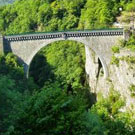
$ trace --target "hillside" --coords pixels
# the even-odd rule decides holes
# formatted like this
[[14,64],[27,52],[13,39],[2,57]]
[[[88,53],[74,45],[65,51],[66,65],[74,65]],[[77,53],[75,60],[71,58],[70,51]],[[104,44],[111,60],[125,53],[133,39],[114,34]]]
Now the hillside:
[[3,9],[0,9],[1,10],[0,15],[0,31],[4,33],[5,34],[11,34],[27,32],[42,31],[54,31],[61,30],[82,29],[92,29],[105,28],[112,27],[112,25],[116,20],[116,16],[120,14],[119,7],[125,7],[127,2],[123,0],[120,2],[116,0],[104,0],[97,2],[93,0],[74,0],[76,1],[68,0],[61,0],[63,1],[55,0],[44,0],[40,1],[36,0],[21,0]]

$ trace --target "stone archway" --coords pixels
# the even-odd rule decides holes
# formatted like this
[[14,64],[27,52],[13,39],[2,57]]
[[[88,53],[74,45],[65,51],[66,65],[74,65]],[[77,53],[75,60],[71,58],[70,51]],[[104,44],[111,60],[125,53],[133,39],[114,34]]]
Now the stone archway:
[[[124,39],[125,35],[123,29],[112,29],[110,30],[91,30],[85,31],[87,30],[81,31],[73,31],[61,32],[41,33],[25,34],[19,35],[15,35],[5,36],[1,38],[0,39],[0,51],[4,50],[4,52],[11,52],[19,58],[24,66],[25,74],[28,76],[29,67],[31,62],[33,58],[37,53],[40,49],[56,41],[60,41],[67,40],[79,42],[83,44],[84,44],[85,48],[86,56],[86,62],[85,67],[86,73],[89,79],[89,85],[92,86],[92,92],[98,93],[95,90],[101,91],[105,86],[107,89],[106,77],[107,79],[109,75],[109,71],[112,54],[112,49],[111,51],[112,46],[116,45],[118,40],[120,39]],[[103,73],[104,71],[104,76],[100,77],[100,69],[102,65]]]
[[[107,66],[104,60],[100,54],[101,53],[97,54],[99,53],[95,51],[97,50],[94,50],[85,44],[85,42],[83,42],[76,40],[67,40],[69,41],[78,42],[84,44],[85,48],[86,62],[85,66],[86,74],[89,75],[91,71],[93,73],[94,73],[91,78],[95,78],[94,81],[96,78],[98,77],[96,77],[98,73],[98,69],[99,63],[95,63],[94,61],[97,59],[94,60],[92,56],[92,53],[94,53],[96,57],[97,58],[99,59],[101,63],[100,64],[102,65],[104,73],[104,78],[107,78],[108,77],[108,73]],[[49,45],[50,44],[55,43],[53,42],[63,41],[65,40],[59,40],[57,41],[53,41],[48,43],[48,42],[43,43],[32,52],[27,61],[26,69],[25,73],[26,71],[26,75],[28,78],[29,74],[29,71],[31,63],[35,55],[43,48]],[[93,72],[92,68],[89,68],[92,66],[92,62],[94,66],[95,65],[96,65],[95,67],[95,71]],[[91,60],[91,64],[90,62]]]

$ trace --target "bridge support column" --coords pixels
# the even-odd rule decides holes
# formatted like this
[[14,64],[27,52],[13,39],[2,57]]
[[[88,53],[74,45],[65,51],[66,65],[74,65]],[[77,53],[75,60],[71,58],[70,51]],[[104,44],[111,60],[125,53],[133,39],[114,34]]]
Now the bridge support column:
[[0,35],[0,54],[4,54],[4,45],[3,40],[4,40],[2,35]]
[[93,50],[92,50],[87,46],[85,46],[86,59],[85,68],[87,78],[90,88],[91,86],[91,91],[92,93],[96,93],[97,81],[98,67],[98,57]]

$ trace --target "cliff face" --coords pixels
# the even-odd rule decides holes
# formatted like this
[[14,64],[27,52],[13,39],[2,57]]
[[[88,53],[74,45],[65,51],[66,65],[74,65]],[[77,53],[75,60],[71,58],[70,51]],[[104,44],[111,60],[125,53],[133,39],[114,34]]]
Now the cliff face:
[[135,53],[128,50],[121,50],[119,54],[115,54],[115,58],[117,59],[118,63],[117,65],[115,62],[112,64],[111,63],[109,71],[110,73],[110,81],[113,81],[111,82],[114,86],[114,90],[115,88],[122,96],[123,97],[125,98],[126,102],[126,106],[133,105],[135,102]]
[[[97,97],[97,101],[100,96],[106,97],[111,89],[113,89],[119,92],[122,98],[124,98],[126,105],[126,107],[131,107],[135,102],[135,53],[130,51],[126,49],[122,49],[119,53],[116,53],[112,55],[112,59],[110,60],[110,64],[108,68],[109,73],[109,77],[105,78],[104,75],[104,73],[101,62],[100,61],[96,55],[89,50],[89,55],[86,55],[86,71],[90,87],[91,87],[91,92],[96,93]],[[88,49],[87,50],[88,52]]]

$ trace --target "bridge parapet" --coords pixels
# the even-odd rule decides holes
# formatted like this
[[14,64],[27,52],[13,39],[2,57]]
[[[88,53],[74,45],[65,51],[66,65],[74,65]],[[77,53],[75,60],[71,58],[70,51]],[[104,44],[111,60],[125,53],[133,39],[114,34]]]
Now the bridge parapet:
[[18,35],[5,36],[5,39],[9,41],[10,42],[24,41],[29,40],[35,40],[50,39],[64,38],[65,39],[73,37],[91,37],[106,36],[119,36],[124,35],[124,33],[123,29],[118,29],[120,30],[103,30],[87,31],[81,31],[65,32],[49,33],[40,33],[36,34]]

